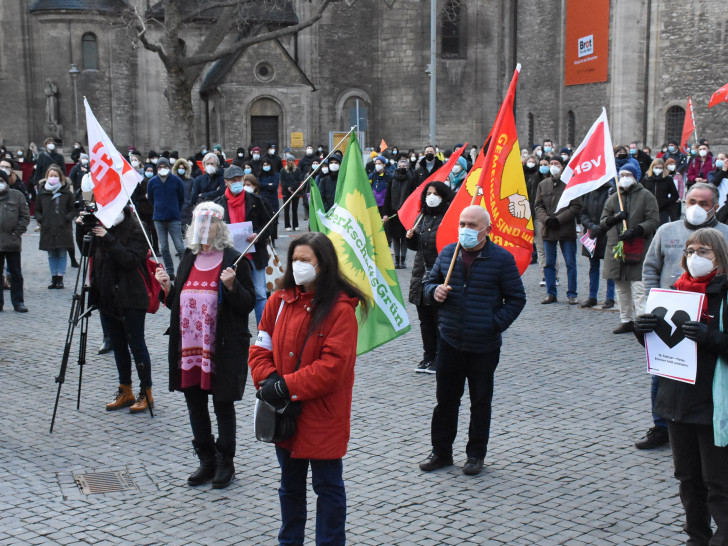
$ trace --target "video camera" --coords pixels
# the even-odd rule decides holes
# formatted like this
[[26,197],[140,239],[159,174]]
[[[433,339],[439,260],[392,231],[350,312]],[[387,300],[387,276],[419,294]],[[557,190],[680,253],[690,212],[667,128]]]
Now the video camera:
[[95,214],[97,210],[97,206],[95,203],[84,200],[80,200],[75,203],[76,210],[79,210],[82,221],[84,227],[91,228],[101,225]]

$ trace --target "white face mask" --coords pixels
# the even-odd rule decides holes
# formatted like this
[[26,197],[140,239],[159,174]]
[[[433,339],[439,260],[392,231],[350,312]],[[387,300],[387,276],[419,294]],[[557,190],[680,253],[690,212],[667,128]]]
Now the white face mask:
[[426,196],[426,203],[428,207],[434,208],[438,207],[441,203],[442,199],[439,195],[435,194],[430,194]]
[[307,149],[306,150],[306,155],[310,156],[313,155],[313,149],[309,148]]
[[535,153],[539,158],[542,157],[543,153],[542,150],[537,150]]
[[298,261],[293,262],[292,270],[294,279],[297,285],[303,286],[309,284],[315,280],[316,274],[315,266],[309,263]]
[[151,163],[156,165],[158,162],[158,158],[152,158],[151,161]]
[[6,183],[3,181],[4,182],[0,182],[0,192],[4,192],[6,191],[8,187]]
[[244,156],[244,154],[243,153],[239,153],[237,154],[239,158],[243,158]]
[[555,166],[550,166],[549,170],[552,176],[557,176],[561,174],[561,167],[557,166],[553,165]]
[[158,170],[158,174],[163,177],[166,177],[170,172],[170,170],[166,168],[163,168]]
[[526,163],[527,168],[533,168],[535,167],[535,163],[530,161]]
[[213,165],[206,165],[205,167],[205,171],[208,175],[212,175],[216,173],[217,172],[217,168]]
[[321,170],[323,174],[327,174],[329,172],[329,168],[325,166],[324,165],[321,169]]
[[452,169],[452,173],[457,175],[458,174],[462,171],[462,166],[458,164],[455,164]]
[[340,165],[337,163],[332,163],[330,166],[330,170],[333,172],[335,172],[339,171]]
[[[375,166],[375,170],[378,172],[382,172],[384,170],[384,166],[381,164],[376,164]],[[332,166],[333,168],[333,165]]]
[[687,208],[685,212],[685,217],[688,222],[694,226],[699,226],[706,222],[708,218],[708,214],[703,208],[696,204]]
[[704,149],[700,149],[699,152],[700,157],[706,157],[708,153],[708,151]]
[[411,156],[410,157],[410,161],[414,162],[417,161],[417,156],[413,155]]
[[134,169],[139,169],[140,167],[140,163],[137,161],[132,161],[131,164]]
[[569,156],[568,155],[562,154],[561,157],[564,162],[568,162],[569,158]]
[[619,178],[619,187],[623,188],[624,189],[631,187],[636,181],[633,177],[627,176],[623,176]]
[[654,168],[653,171],[654,174],[658,176],[662,174],[663,170],[662,168]]
[[269,155],[274,155],[276,150],[274,148],[270,148],[268,151]]
[[48,143],[46,147],[48,151],[54,151],[56,147],[54,143]]
[[668,171],[672,172],[675,171],[676,166],[675,164],[671,164],[667,166]]
[[688,257],[686,261],[688,270],[690,274],[693,278],[698,278],[703,277],[711,273],[715,268],[713,261],[707,258],[699,256],[696,254],[691,255],[693,256]]
[[244,191],[250,193],[254,193],[255,190],[254,187],[250,186],[244,186]]
[[87,160],[89,159],[82,159],[80,162],[83,167],[88,166],[89,161]]

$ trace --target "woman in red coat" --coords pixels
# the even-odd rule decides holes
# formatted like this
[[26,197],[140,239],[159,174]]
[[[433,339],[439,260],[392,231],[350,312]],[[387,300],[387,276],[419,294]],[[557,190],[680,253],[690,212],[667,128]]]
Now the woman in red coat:
[[316,544],[345,544],[346,497],[343,479],[342,458],[346,453],[350,432],[350,418],[358,328],[355,310],[357,305],[367,306],[365,296],[341,275],[335,249],[329,238],[320,233],[307,233],[291,242],[282,288],[270,297],[264,311],[255,345],[250,348],[249,365],[260,398],[280,409],[290,401],[301,401],[301,412],[296,421],[296,431],[289,440],[275,444],[281,471],[280,499],[282,522],[278,538],[281,544],[303,544],[306,519],[306,481],[309,463],[312,471],[313,490],[318,495]]

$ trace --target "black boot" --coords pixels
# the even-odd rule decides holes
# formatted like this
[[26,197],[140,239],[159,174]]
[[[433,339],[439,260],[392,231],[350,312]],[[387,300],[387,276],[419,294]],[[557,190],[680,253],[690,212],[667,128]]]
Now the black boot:
[[398,256],[395,256],[394,259],[394,268],[396,269],[400,269],[400,260]]
[[200,465],[194,473],[190,475],[187,481],[190,486],[197,486],[209,482],[215,476],[217,467],[215,453],[214,437],[211,435],[209,441],[205,442],[192,441],[194,449],[200,461]]
[[64,287],[63,280],[63,276],[58,276],[55,288],[59,289],[63,289]]
[[56,289],[57,287],[58,280],[58,276],[54,275],[53,274],[51,284],[46,288],[51,289]]
[[400,259],[400,269],[406,269],[406,261],[405,256],[401,256]]
[[235,445],[222,447],[220,440],[218,439],[216,447],[217,455],[217,466],[212,483],[213,489],[220,489],[225,488],[231,484],[235,476],[235,470],[233,461],[235,453]]
[[103,339],[103,344],[98,351],[98,355],[103,355],[108,353],[112,351],[113,346],[112,348],[111,338],[107,336],[106,335]]

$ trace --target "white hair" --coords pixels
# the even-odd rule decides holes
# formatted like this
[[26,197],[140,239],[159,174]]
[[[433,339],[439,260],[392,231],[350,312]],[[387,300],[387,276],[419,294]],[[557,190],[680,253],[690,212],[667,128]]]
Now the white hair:
[[[210,217],[212,222],[215,222],[218,226],[215,238],[209,242],[210,249],[215,250],[222,250],[226,248],[231,248],[234,246],[232,237],[227,226],[223,221],[224,213],[223,207],[210,201],[205,201],[197,205],[193,212],[193,222],[187,227],[186,239],[191,242],[194,238],[195,221],[194,220],[195,216],[206,211],[212,213]],[[202,245],[198,244],[189,243],[188,247],[195,255],[199,253]]]
[[490,226],[491,222],[491,218],[488,212],[484,207],[477,205],[469,205],[463,209],[461,213],[467,211],[475,212],[480,217],[485,220],[485,227]]
[[203,164],[206,164],[207,160],[211,157],[214,158],[215,162],[216,165],[219,166],[219,160],[218,155],[212,152],[208,152],[203,158]]

